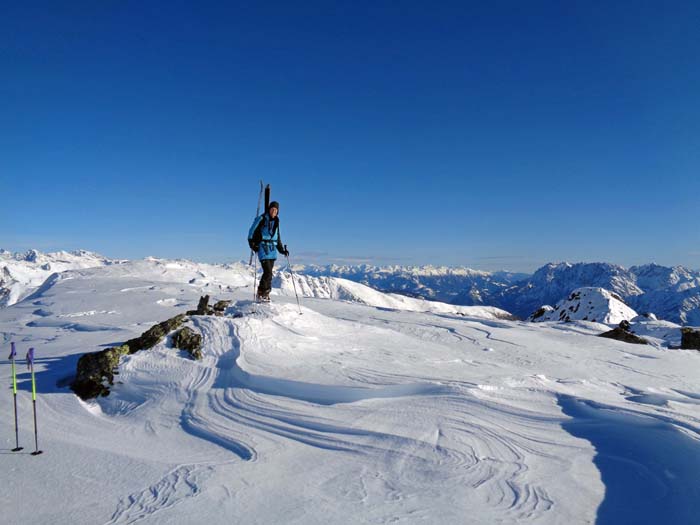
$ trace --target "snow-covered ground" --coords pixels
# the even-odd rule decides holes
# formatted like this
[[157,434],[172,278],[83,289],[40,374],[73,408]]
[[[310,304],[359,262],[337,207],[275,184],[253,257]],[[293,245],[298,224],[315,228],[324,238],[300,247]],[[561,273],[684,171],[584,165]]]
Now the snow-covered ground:
[[[679,325],[645,318],[632,326],[653,345],[631,345],[595,336],[611,326],[587,321],[532,323],[504,320],[497,309],[455,307],[390,296],[341,280],[298,278],[297,287],[304,295],[300,315],[289,276],[279,275],[270,306],[251,303],[253,276],[244,265],[216,266],[151,259],[62,272],[15,305],[0,309],[0,343],[6,357],[12,340],[22,356],[32,346],[37,356],[39,446],[45,454],[34,457],[30,382],[26,368],[20,366],[19,405],[22,452],[14,453],[12,393],[6,386],[0,400],[0,460],[6,483],[0,495],[4,523],[148,523],[319,523],[568,523],[696,523],[700,510],[700,352],[670,349],[680,341]],[[193,317],[189,324],[204,335],[203,361],[193,361],[166,343],[123,359],[111,395],[85,403],[67,388],[80,356],[136,337],[153,324],[195,307],[201,294],[235,301],[223,317]],[[10,363],[3,359],[0,370],[9,386]]]

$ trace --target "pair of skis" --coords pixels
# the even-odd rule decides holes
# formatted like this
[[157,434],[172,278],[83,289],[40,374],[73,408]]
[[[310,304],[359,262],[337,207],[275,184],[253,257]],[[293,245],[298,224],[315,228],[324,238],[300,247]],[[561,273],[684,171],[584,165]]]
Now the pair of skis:
[[[38,447],[37,413],[36,412],[36,385],[34,367],[34,348],[30,348],[27,353],[26,358],[28,368],[31,372],[32,396],[34,423],[35,445],[35,451],[30,455],[38,455],[44,453]],[[17,398],[17,380],[15,360],[17,354],[16,350],[15,343],[11,341],[11,350],[9,358],[11,362],[12,379],[12,383],[14,402],[14,417],[15,425],[16,447],[11,451],[16,452],[23,450],[19,445],[18,419]]]
[[[262,179],[260,182],[260,190],[258,200],[256,213],[255,217],[257,218],[260,214],[260,208],[262,197],[264,191],[265,201],[265,213],[268,210],[270,201],[270,193],[271,189],[269,184],[264,187]],[[257,258],[255,258],[254,277],[254,302],[258,300],[257,293]],[[255,254],[251,247],[249,266],[253,264],[253,259]]]
[[[265,201],[265,212],[269,208],[270,198],[270,193],[271,189],[269,184],[263,188],[263,182],[264,181],[260,180],[260,189],[255,218],[260,215],[260,208],[262,197],[264,191]],[[251,249],[249,264],[249,267],[253,262],[254,251]]]

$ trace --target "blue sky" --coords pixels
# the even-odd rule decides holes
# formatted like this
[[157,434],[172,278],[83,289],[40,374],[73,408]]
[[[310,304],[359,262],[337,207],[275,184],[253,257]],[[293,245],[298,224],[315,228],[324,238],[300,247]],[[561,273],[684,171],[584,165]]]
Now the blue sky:
[[0,247],[15,250],[91,249],[113,257],[179,257],[216,262],[247,258],[245,236],[256,209],[258,179],[268,181],[281,205],[282,233],[295,262],[353,262],[464,265],[479,269],[530,271],[548,261],[605,261],[628,265],[649,262],[700,267],[698,208],[700,161],[700,4],[693,2],[425,2],[325,2],[274,2],[99,2],[29,2],[0,6],[0,173],[3,200],[0,212]]

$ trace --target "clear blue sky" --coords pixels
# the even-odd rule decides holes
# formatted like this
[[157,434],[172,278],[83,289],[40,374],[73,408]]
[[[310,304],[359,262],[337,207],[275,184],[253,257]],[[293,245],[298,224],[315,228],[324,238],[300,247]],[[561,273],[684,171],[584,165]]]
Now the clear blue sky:
[[255,211],[259,178],[273,185],[273,197],[281,202],[282,232],[296,262],[353,262],[466,265],[474,268],[530,271],[548,261],[606,261],[627,265],[652,261],[700,268],[700,2],[560,2],[201,2],[4,2],[0,8],[0,247],[16,250],[90,249],[114,257],[182,257],[215,262],[247,258],[246,233]]

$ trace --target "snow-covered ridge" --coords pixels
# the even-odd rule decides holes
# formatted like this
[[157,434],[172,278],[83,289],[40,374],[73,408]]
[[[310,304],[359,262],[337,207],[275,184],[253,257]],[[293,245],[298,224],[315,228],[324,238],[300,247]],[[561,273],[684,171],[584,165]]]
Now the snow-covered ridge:
[[96,253],[84,250],[43,253],[33,249],[23,253],[14,253],[0,248],[0,307],[14,304],[40,286],[53,274],[75,269],[88,268],[116,264],[122,261],[109,259]]
[[627,306],[619,295],[602,288],[591,287],[577,288],[565,299],[561,301],[552,309],[544,308],[539,316],[533,314],[532,320],[537,322],[544,321],[561,321],[565,322],[576,321],[588,321],[606,324],[617,324],[624,320],[629,321],[637,317],[637,312]]
[[514,319],[510,313],[496,307],[482,306],[463,306],[404,296],[404,295],[380,292],[366,285],[345,279],[332,277],[319,277],[283,272],[279,272],[273,281],[273,287],[279,288],[281,294],[292,297],[297,293],[303,297],[321,298],[348,301],[381,308],[405,311],[426,312],[476,317],[487,319]]
[[[159,282],[180,282],[183,286],[213,295],[230,292],[238,288],[251,286],[254,281],[253,268],[242,262],[227,264],[205,264],[182,259],[175,260],[147,257],[142,260],[128,261],[124,260],[114,261],[88,251],[70,252],[60,252],[45,254],[33,250],[25,254],[1,253],[5,263],[3,270],[9,277],[2,284],[6,291],[6,306],[17,303],[34,292],[48,290],[62,279],[86,279],[101,278],[133,279],[136,275],[144,283],[133,290],[147,290]],[[454,305],[380,292],[368,286],[348,280],[330,277],[317,277],[295,274],[295,281],[302,297],[324,298],[348,301],[383,308],[408,311],[429,312],[495,319],[507,319],[512,317],[509,313],[498,308],[485,306],[474,307]],[[275,271],[274,294],[293,295],[294,291],[290,273],[279,270]],[[160,305],[177,304],[175,300],[167,297],[157,300]],[[132,291],[128,285],[119,291]]]

